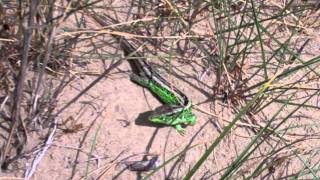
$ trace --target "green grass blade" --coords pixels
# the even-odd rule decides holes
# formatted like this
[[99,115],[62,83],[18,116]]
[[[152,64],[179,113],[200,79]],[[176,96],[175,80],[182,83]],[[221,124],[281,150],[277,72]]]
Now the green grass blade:
[[227,127],[225,127],[223,131],[219,136],[210,146],[206,151],[201,157],[198,161],[186,175],[184,178],[184,180],[186,180],[191,179],[191,178],[200,167],[213,151],[216,147],[221,141],[230,131],[237,121],[241,119],[241,118],[258,98],[262,95],[267,88],[271,85],[274,80],[278,75],[278,73],[277,73],[266,83],[263,86],[253,98],[253,99],[246,103],[245,107],[243,107],[233,120],[229,124]]
[[176,158],[184,154],[189,150],[199,145],[193,145],[193,146],[186,148],[180,152],[173,156],[168,160],[164,162],[164,163],[160,165],[150,173],[145,176],[142,180],[147,180],[154,174],[166,165],[172,161]]

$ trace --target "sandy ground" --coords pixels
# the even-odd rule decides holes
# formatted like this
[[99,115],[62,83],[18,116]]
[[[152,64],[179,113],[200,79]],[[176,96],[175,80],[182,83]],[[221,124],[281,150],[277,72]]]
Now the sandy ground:
[[[222,129],[233,119],[234,115],[230,105],[219,101],[212,103],[213,86],[216,80],[214,73],[206,73],[209,67],[197,58],[191,63],[186,63],[174,61],[170,65],[159,62],[157,71],[191,98],[194,105],[194,111],[197,117],[197,125],[187,127],[186,134],[182,136],[176,132],[174,128],[167,126],[161,126],[141,120],[141,113],[153,110],[161,104],[151,95],[149,91],[131,82],[129,77],[130,69],[128,63],[124,62],[98,83],[57,118],[58,123],[62,124],[58,128],[55,134],[53,143],[39,164],[33,179],[79,179],[84,178],[86,174],[90,177],[100,177],[104,179],[139,179],[149,173],[145,172],[133,172],[127,169],[123,163],[124,160],[141,160],[147,155],[158,155],[161,164],[187,148],[191,148],[179,158],[174,159],[159,171],[154,174],[151,179],[181,179],[196,162],[210,145],[218,136]],[[194,179],[217,179],[229,165],[239,154],[254,135],[250,128],[251,122],[242,122],[245,126],[237,126],[219,145],[206,161],[199,171],[195,174]],[[89,85],[98,76],[94,75],[76,75],[74,80],[65,88],[59,98],[58,109]],[[301,162],[296,159],[290,157],[273,166],[278,170],[272,177],[276,179],[293,173],[301,167]],[[241,180],[241,174],[247,174],[250,168],[260,163],[259,157],[275,144],[266,143],[253,155],[251,160],[242,167],[238,175]],[[21,177],[25,169],[30,166],[32,155],[9,167],[4,176],[12,176]],[[293,118],[291,124],[300,124],[301,120],[316,121],[319,115],[317,111],[311,109],[304,111],[299,111],[300,118]],[[102,61],[93,61],[84,68],[77,68],[77,71],[97,72],[101,73],[106,66]],[[307,49],[308,57],[313,57],[320,54],[319,37],[314,39]],[[310,145],[318,148],[318,141],[307,141],[304,149],[310,149]],[[277,110],[279,106],[272,106],[264,112],[269,115]],[[35,132],[30,133],[31,149],[33,138],[37,139],[40,135]],[[257,119],[263,123],[267,118],[257,114]],[[310,129],[306,127],[301,133],[317,129]],[[315,156],[313,161],[317,161],[319,157]],[[307,115],[306,119],[301,115]]]
[[[93,156],[89,164],[89,172],[96,169],[103,168],[99,171],[109,168],[106,174],[107,179],[114,177],[121,179],[135,179],[137,174],[128,170],[123,170],[124,167],[116,163],[129,156],[134,155],[131,159],[142,160],[144,154],[147,153],[159,155],[162,163],[181,151],[187,146],[198,144],[199,145],[187,153],[182,162],[170,163],[164,170],[157,173],[154,177],[163,179],[166,175],[177,178],[184,174],[189,166],[194,163],[203,152],[206,144],[210,143],[210,139],[214,139],[217,135],[217,130],[210,121],[214,121],[212,117],[194,111],[197,116],[197,124],[192,127],[188,127],[185,136],[181,136],[171,127],[159,127],[158,125],[139,121],[138,117],[140,113],[152,110],[161,104],[146,90],[131,82],[127,74],[115,72],[113,74],[99,83],[76,103],[63,115],[65,120],[72,116],[76,124],[83,124],[83,129],[74,133],[66,134],[56,139],[53,146],[43,160],[38,169],[35,177],[42,179],[46,177],[47,172],[57,179],[68,177],[78,178],[83,176],[88,162],[88,154],[94,145]],[[73,97],[76,94],[96,77],[87,77],[84,79],[80,79],[74,82],[64,92],[63,98]],[[201,104],[209,98],[188,85],[180,82],[179,86],[183,92],[189,94],[194,104]],[[128,70],[128,63],[123,63],[120,67],[121,70]],[[200,106],[203,107],[208,107],[208,102]],[[196,77],[197,73],[190,76]],[[209,76],[206,80],[210,80]],[[77,151],[81,148],[81,152]],[[212,159],[208,161],[216,161]]]

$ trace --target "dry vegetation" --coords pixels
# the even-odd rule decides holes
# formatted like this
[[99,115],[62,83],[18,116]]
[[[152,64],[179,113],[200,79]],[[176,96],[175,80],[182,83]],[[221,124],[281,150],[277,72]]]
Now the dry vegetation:
[[[298,178],[316,179],[320,177],[319,135],[320,83],[320,1],[276,0],[263,1],[243,0],[188,1],[172,0],[125,1],[119,0],[76,1],[50,0],[10,1],[0,0],[0,162],[1,166],[0,179],[20,178],[61,179],[77,179],[81,178],[104,179],[139,179],[143,178],[160,179],[216,179],[220,178],[243,179],[275,179]],[[181,136],[168,127],[164,128],[136,120],[137,114],[154,108],[157,103],[150,94],[141,92],[141,88],[129,83],[128,76],[131,70],[127,67],[121,48],[113,36],[122,36],[137,46],[156,70],[183,91],[192,100],[198,121],[196,126],[187,128],[187,135]],[[161,161],[157,169],[147,172],[131,172],[127,169],[117,167],[123,162],[133,157],[139,160],[158,155]],[[105,24],[99,23],[94,16],[101,18]]]

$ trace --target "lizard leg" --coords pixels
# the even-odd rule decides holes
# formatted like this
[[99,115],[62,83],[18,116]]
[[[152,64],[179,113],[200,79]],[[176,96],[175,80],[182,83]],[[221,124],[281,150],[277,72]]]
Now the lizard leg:
[[185,129],[179,124],[175,126],[176,131],[180,134],[183,135],[185,134]]

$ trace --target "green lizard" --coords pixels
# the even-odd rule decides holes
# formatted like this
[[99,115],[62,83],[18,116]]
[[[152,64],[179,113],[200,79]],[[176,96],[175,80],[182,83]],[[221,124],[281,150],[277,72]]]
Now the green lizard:
[[[184,134],[185,130],[183,126],[190,125],[194,125],[196,122],[196,118],[192,111],[192,104],[188,97],[175,87],[168,82],[152,69],[152,68],[146,61],[145,57],[137,51],[135,47],[131,44],[125,38],[113,35],[118,40],[123,51],[128,60],[133,71],[131,78],[132,81],[148,89],[162,101],[165,104],[155,109],[148,119],[152,122],[157,123],[173,126],[180,134]],[[108,24],[104,22],[101,18],[96,15],[91,15],[99,24],[103,26],[107,26]],[[113,23],[119,23],[115,21],[117,20],[112,19]]]

